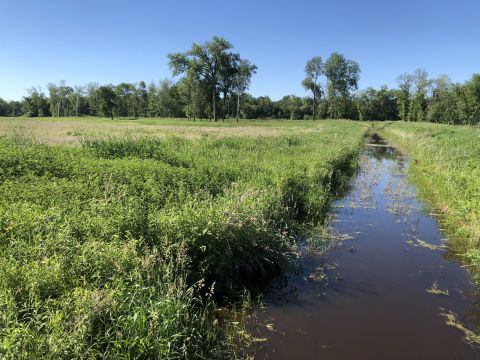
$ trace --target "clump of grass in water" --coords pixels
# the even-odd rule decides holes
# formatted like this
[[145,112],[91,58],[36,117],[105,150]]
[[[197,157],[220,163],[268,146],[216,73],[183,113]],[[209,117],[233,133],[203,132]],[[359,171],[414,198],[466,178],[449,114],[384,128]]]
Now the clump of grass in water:
[[458,320],[458,315],[451,311],[446,312],[445,309],[440,309],[443,311],[439,314],[445,319],[447,325],[457,329],[461,331],[464,335],[464,341],[471,346],[476,347],[476,348],[480,347],[480,335],[465,327],[465,325]]
[[434,251],[441,250],[445,249],[445,245],[435,245],[422,240],[417,237],[412,236],[411,238],[406,241],[409,244],[415,247],[419,247],[427,249]]
[[317,230],[320,232],[308,237],[307,243],[311,249],[319,253],[326,253],[338,244],[340,242],[354,238],[350,234],[344,233],[340,233],[332,232],[328,230]]
[[438,288],[438,283],[439,282],[435,281],[434,282],[431,287],[432,288],[426,289],[426,292],[436,295],[443,295],[450,296],[448,288],[443,290]]
[[334,213],[327,215],[325,222],[322,226],[318,226],[308,231],[307,243],[310,249],[318,253],[323,254],[329,252],[333,248],[340,242],[354,238],[351,234],[335,232],[331,224],[335,219]]
[[[349,234],[334,232],[332,226],[326,225],[311,232],[307,239],[308,252],[319,258],[322,263],[315,267],[312,274],[310,274],[308,278],[315,282],[322,282],[328,280],[327,270],[335,269],[334,267],[324,262],[325,258],[330,254],[332,254],[334,250],[340,242],[355,238]],[[328,219],[328,222],[333,221],[334,217]],[[355,250],[351,250],[353,254]],[[341,279],[338,275],[337,279]]]

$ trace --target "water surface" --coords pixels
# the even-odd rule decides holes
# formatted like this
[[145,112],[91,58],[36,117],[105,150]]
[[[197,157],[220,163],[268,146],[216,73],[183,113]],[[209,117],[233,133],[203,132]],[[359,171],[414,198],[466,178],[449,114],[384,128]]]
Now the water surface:
[[361,159],[360,170],[346,196],[335,203],[335,211],[332,232],[347,235],[352,238],[338,243],[322,255],[303,246],[301,257],[302,267],[299,273],[279,283],[265,301],[265,307],[257,312],[256,336],[268,339],[256,348],[255,359],[480,359],[480,351],[464,342],[464,332],[446,324],[444,313],[454,312],[461,323],[473,330],[479,309],[472,294],[474,290],[467,273],[459,264],[447,259],[443,235],[435,218],[425,210],[425,205],[417,199],[414,188],[408,183],[405,173],[408,160],[392,148],[378,143],[366,147]]

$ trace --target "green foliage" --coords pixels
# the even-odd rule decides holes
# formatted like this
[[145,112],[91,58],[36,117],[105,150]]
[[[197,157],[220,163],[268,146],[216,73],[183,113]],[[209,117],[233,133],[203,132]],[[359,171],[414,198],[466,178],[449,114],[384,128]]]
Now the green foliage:
[[[240,100],[241,96],[248,88],[250,86],[251,78],[257,71],[257,66],[253,64],[248,60],[241,59],[238,64],[237,68],[234,67],[233,76],[233,82],[232,80],[233,89],[237,94],[237,102],[236,119],[238,123],[240,113]],[[224,101],[228,93],[228,88],[225,92]]]
[[336,119],[343,118],[350,118],[351,101],[350,97],[352,91],[357,90],[360,76],[360,67],[355,61],[346,59],[342,54],[334,52],[330,56],[326,61],[324,66],[324,70],[327,81],[329,112],[329,116]]
[[112,85],[102,86],[97,89],[96,92],[99,113],[105,117],[109,117],[113,119],[115,109],[117,105],[117,95]]
[[409,103],[409,108],[407,120],[410,121],[416,121],[421,122],[426,120],[427,102],[426,95],[424,91],[418,91],[414,96]]
[[394,120],[398,119],[397,100],[397,91],[383,87],[378,91],[372,88],[369,88],[359,94],[356,98],[357,108],[360,120]]
[[320,76],[322,75],[324,71],[321,57],[317,56],[308,61],[305,67],[305,71],[306,77],[302,82],[302,86],[307,90],[311,91],[313,99],[312,102],[312,119],[315,120],[315,109],[317,105],[316,100],[318,98],[320,98],[322,93],[319,81]]
[[480,74],[474,74],[469,82],[468,81],[458,93],[459,97],[458,104],[458,110],[460,121],[461,123],[471,125],[478,124],[480,121]]
[[334,52],[330,56],[326,61],[324,67],[324,71],[328,81],[328,90],[331,97],[341,96],[345,97],[350,95],[350,91],[358,89],[358,82],[360,74],[360,70],[359,66],[355,61],[346,59],[342,54]]
[[9,115],[9,106],[7,102],[4,99],[0,98],[0,116],[5,116]]
[[234,46],[223,38],[214,36],[211,41],[200,44],[193,43],[191,49],[184,53],[179,53],[169,54],[169,64],[174,76],[182,74],[186,74],[189,83],[198,83],[203,84],[196,89],[208,89],[211,113],[212,118],[217,122],[217,97],[221,91],[224,95],[224,104],[231,90],[236,90],[239,95],[247,88],[252,73],[256,70],[256,66],[252,65],[247,61],[242,61],[239,55],[230,51]]
[[217,301],[234,301],[245,287],[252,291],[260,288],[273,276],[287,267],[293,255],[295,236],[306,227],[320,224],[336,192],[343,186],[356,165],[356,157],[365,129],[364,124],[338,121],[324,123],[321,132],[256,139],[240,138],[186,140],[178,138],[162,139],[133,137],[87,138],[80,147],[50,146],[33,143],[22,137],[0,138],[0,315],[0,358],[57,359],[198,358],[234,358],[237,339],[227,332],[228,320],[222,327],[214,312]]
[[[162,117],[177,118],[186,117],[190,120],[227,118],[268,119],[321,119],[400,120],[415,122],[423,121],[474,126],[480,122],[480,74],[474,74],[471,79],[463,84],[453,84],[445,74],[436,79],[430,79],[426,70],[417,68],[412,74],[406,73],[397,77],[399,89],[389,90],[383,86],[378,90],[370,88],[356,94],[361,71],[358,63],[337,52],[332,53],[323,64],[320,56],[310,58],[305,67],[305,77],[301,83],[306,90],[312,93],[312,98],[287,95],[277,101],[273,101],[267,96],[254,97],[246,92],[257,67],[248,60],[242,59],[238,53],[232,52],[233,45],[222,37],[214,36],[211,40],[201,44],[193,43],[189,51],[169,54],[169,65],[174,77],[183,75],[177,82],[166,79],[157,84],[152,83],[147,87],[144,81],[100,86],[93,82],[85,86],[67,86],[63,80],[59,85],[48,83],[49,97],[45,96],[40,89],[31,88],[21,102],[0,100],[0,116],[20,116],[39,117],[51,115],[55,117],[79,116],[83,115],[126,118],[133,119],[140,117]],[[322,83],[321,76],[326,78],[326,84]],[[328,97],[322,98],[325,91]]]
[[59,86],[52,83],[48,84],[49,96],[50,112],[52,115],[57,117],[62,116],[70,116],[74,114],[77,116],[80,114],[81,110],[83,94],[83,87],[76,87],[75,90],[71,87],[66,85],[65,81],[61,81]]
[[429,80],[428,75],[425,70],[416,70],[414,74],[404,74],[398,78],[400,89],[397,100],[400,120],[409,121],[413,121],[418,122],[425,121],[450,124],[476,125],[480,120],[480,75],[474,74],[471,79],[464,84],[452,84],[449,78],[445,75],[441,76],[437,79]]
[[[114,87],[114,90],[116,102],[114,105],[114,112],[117,117],[121,117],[136,118],[140,110],[138,105],[139,103],[137,98],[136,89],[133,84],[125,83],[120,83]],[[101,99],[100,104],[103,104]],[[100,100],[102,97],[100,95]]]
[[49,111],[49,107],[47,99],[44,94],[40,89],[34,87],[28,90],[29,96],[23,97],[23,106],[22,113],[23,113],[30,117],[46,116],[50,115]]

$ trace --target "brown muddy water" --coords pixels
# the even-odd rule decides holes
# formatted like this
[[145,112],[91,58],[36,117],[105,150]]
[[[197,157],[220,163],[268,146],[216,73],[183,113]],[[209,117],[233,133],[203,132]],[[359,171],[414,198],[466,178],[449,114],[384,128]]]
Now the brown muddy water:
[[[256,312],[253,334],[260,340],[254,350],[257,359],[480,359],[480,351],[468,342],[469,329],[478,333],[480,310],[467,272],[449,256],[444,244],[444,237],[434,216],[430,215],[422,202],[418,200],[413,186],[409,184],[405,173],[408,159],[394,149],[376,141],[364,148],[359,172],[345,197],[335,203],[331,231],[343,240],[334,240],[316,250],[304,245],[300,250],[301,267],[296,273],[279,282],[264,300],[264,307]],[[447,324],[447,314],[454,314],[457,327]]]

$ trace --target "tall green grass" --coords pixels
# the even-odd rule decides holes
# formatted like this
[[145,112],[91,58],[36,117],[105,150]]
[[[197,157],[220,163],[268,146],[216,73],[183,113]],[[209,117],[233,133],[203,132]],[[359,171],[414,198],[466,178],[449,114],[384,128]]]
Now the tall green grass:
[[355,169],[357,153],[365,130],[363,124],[339,121],[328,125],[319,133],[255,139],[241,138],[187,140],[179,138],[158,139],[137,137],[86,139],[77,147],[41,145],[20,136],[0,138],[0,357],[7,359],[27,358],[38,359],[216,358],[236,357],[237,339],[230,330],[232,326],[215,317],[215,304],[234,302],[244,290],[258,291],[274,276],[287,268],[292,258],[296,235],[309,227],[320,225],[336,192],[344,186]]
[[480,282],[480,129],[460,126],[453,126],[423,123],[397,123],[376,124],[382,135],[395,144],[403,148],[412,156],[411,167],[412,173],[422,196],[435,206],[440,214],[442,222],[451,236],[449,244],[451,253],[469,264],[469,268],[476,279]]

